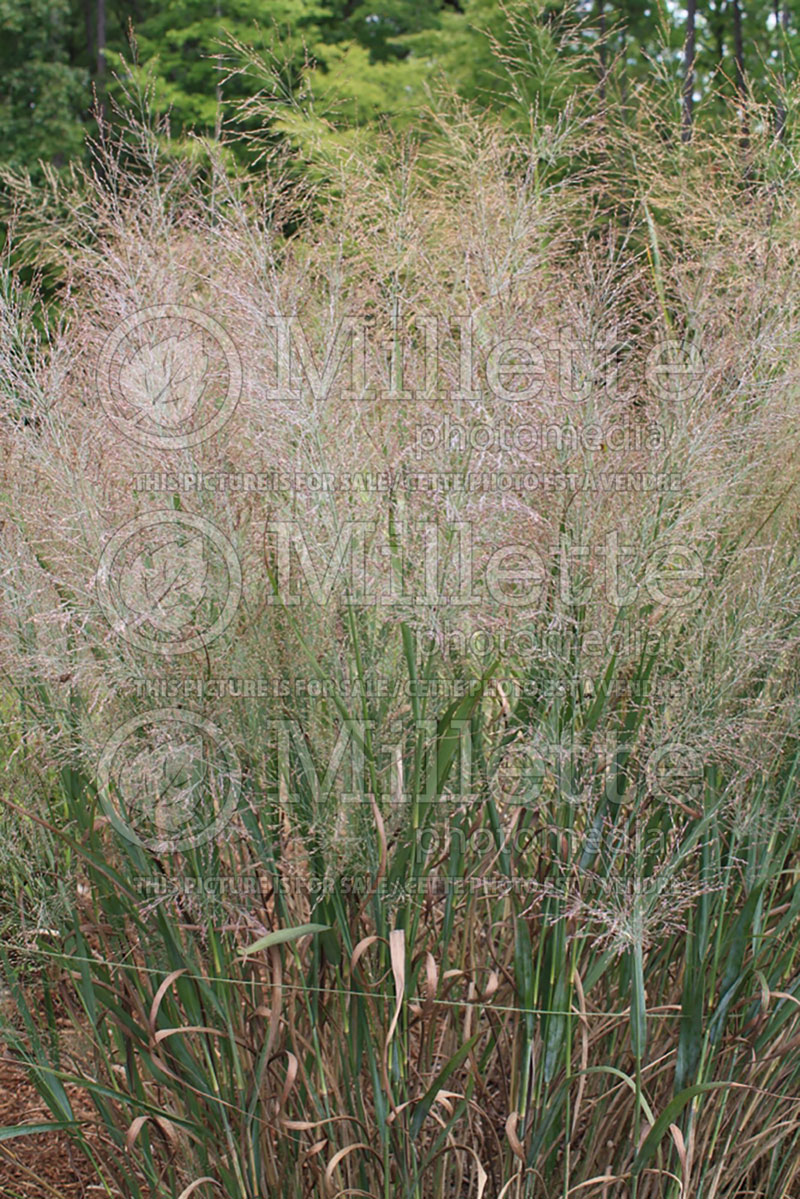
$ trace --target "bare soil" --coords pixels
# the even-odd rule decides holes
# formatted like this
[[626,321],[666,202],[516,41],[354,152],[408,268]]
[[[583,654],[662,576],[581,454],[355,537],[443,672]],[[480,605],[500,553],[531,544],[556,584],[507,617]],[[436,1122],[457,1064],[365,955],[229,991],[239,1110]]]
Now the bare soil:
[[[102,1193],[90,1162],[73,1146],[65,1133],[57,1132],[17,1137],[0,1143],[0,1199],[94,1199]],[[27,1077],[26,1072],[9,1054],[4,1045],[0,1044],[0,1127],[51,1121],[53,1117]],[[67,1086],[67,1091],[78,1118],[91,1116],[84,1099],[77,1091]]]

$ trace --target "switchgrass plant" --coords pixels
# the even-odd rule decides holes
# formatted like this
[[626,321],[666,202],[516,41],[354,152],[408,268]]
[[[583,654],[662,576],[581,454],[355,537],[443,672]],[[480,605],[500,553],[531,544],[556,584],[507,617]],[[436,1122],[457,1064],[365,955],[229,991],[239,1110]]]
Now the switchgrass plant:
[[[32,288],[6,269],[2,293],[3,666],[8,737],[4,819],[23,851],[4,875],[4,910],[27,911],[49,878],[48,917],[10,925],[1,962],[13,1005],[3,1039],[96,1171],[98,1193],[129,1197],[367,1195],[378,1197],[790,1196],[797,1187],[800,1127],[797,815],[797,303],[793,286],[800,204],[791,142],[774,144],[754,115],[748,165],[734,134],[672,147],[661,141],[655,101],[642,94],[639,120],[562,128],[549,171],[540,128],[530,142],[455,107],[421,155],[410,138],[340,164],[332,198],[295,187],[277,161],[250,182],[161,159],[159,132],[133,123],[121,156],[101,146],[96,172],[19,203],[12,231],[22,254],[35,224],[40,261],[62,281],[58,305],[44,322]],[[347,318],[366,325],[365,376],[348,378]],[[75,1112],[70,1083],[85,1094],[95,1115]],[[194,404],[211,424],[196,438]]]

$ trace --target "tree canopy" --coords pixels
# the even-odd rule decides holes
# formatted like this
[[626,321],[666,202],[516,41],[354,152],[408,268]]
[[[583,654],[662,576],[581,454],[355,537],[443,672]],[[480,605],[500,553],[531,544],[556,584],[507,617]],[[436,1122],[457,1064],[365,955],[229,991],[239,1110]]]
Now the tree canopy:
[[498,112],[504,121],[527,120],[532,107],[546,123],[558,117],[579,77],[595,86],[597,104],[633,109],[637,84],[644,78],[659,78],[679,117],[682,94],[686,133],[695,119],[714,120],[749,91],[772,106],[777,129],[785,129],[797,72],[799,0],[689,0],[687,8],[647,0],[325,0],[133,0],[0,0],[0,162],[37,173],[41,161],[59,167],[84,153],[85,135],[94,131],[97,111],[111,112],[127,81],[148,82],[153,109],[169,117],[169,130],[178,147],[191,135],[216,136],[223,127],[264,125],[309,153],[328,139],[368,136],[371,129],[388,121],[398,128],[420,122],[420,114],[446,91]]

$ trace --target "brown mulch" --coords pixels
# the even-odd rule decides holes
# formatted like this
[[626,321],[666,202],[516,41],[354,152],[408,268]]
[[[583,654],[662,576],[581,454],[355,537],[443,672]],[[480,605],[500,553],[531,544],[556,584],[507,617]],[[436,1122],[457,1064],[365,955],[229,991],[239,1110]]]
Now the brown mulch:
[[[0,1199],[91,1199],[103,1193],[97,1187],[97,1178],[89,1161],[81,1151],[73,1146],[64,1132],[20,1136],[0,1143]],[[27,1077],[25,1070],[14,1061],[4,1046],[0,1043],[0,1127],[30,1123],[51,1122],[53,1117]],[[89,1117],[90,1113],[84,1097],[76,1089],[66,1087],[77,1118]],[[94,1182],[95,1190],[88,1189]]]

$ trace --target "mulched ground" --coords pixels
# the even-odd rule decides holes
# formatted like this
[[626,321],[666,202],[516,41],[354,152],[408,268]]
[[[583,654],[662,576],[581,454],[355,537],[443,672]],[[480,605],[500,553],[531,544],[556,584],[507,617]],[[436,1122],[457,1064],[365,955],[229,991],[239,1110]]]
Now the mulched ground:
[[[106,1192],[97,1186],[91,1165],[82,1153],[72,1147],[65,1133],[48,1133],[21,1137],[0,1143],[0,1199],[96,1199]],[[53,1118],[22,1069],[11,1058],[4,1046],[0,1043],[0,1127],[49,1121]],[[90,1113],[80,1093],[67,1087],[74,1110],[79,1118]]]

